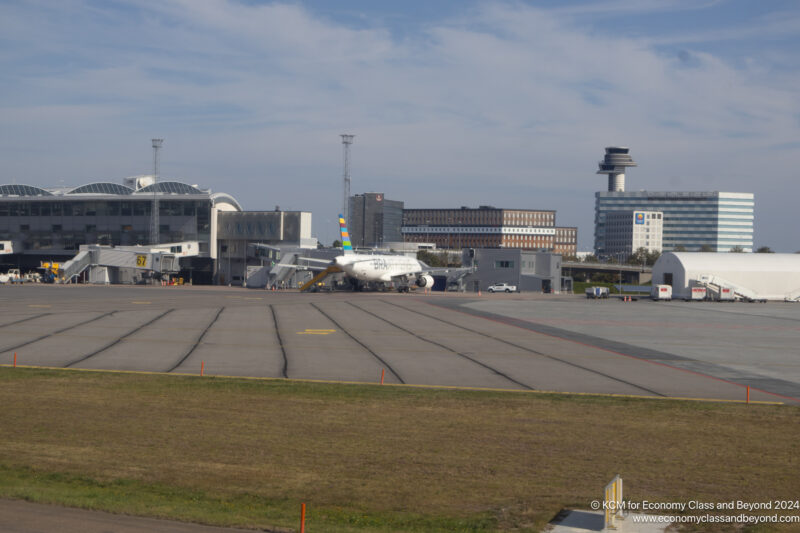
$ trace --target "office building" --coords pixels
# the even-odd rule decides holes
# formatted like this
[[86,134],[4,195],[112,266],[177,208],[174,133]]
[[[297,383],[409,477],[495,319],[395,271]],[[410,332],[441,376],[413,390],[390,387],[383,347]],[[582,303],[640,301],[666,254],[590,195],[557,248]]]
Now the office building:
[[352,246],[357,247],[381,248],[385,243],[394,242],[399,242],[403,240],[400,231],[402,221],[404,202],[386,199],[383,193],[367,193],[350,196],[348,228],[350,235]]
[[577,239],[577,227],[556,227],[556,212],[551,210],[503,209],[490,206],[481,206],[477,208],[464,207],[453,209],[404,209],[402,232],[405,242],[433,243],[439,248],[516,248],[528,250],[544,250],[571,256],[576,253]]
[[606,236],[606,255],[617,258],[623,261],[633,253],[641,248],[649,252],[662,252],[663,213],[655,211],[618,211],[607,213],[605,222]]
[[609,256],[606,240],[606,218],[609,212],[647,210],[659,211],[663,214],[662,251],[672,251],[677,250],[726,252],[737,246],[750,253],[753,247],[753,221],[754,197],[752,193],[700,192],[658,192],[641,191],[637,192],[597,192],[595,215],[595,253],[600,257]]
[[750,193],[723,192],[715,191],[699,192],[671,191],[661,192],[645,191],[625,192],[625,169],[636,165],[626,147],[607,147],[605,159],[599,162],[598,174],[608,174],[608,191],[595,192],[595,218],[594,249],[597,257],[608,257],[616,253],[616,244],[611,244],[607,219],[610,213],[643,211],[648,212],[660,212],[662,216],[662,251],[676,250],[726,252],[736,247],[749,252],[753,247],[754,194]]

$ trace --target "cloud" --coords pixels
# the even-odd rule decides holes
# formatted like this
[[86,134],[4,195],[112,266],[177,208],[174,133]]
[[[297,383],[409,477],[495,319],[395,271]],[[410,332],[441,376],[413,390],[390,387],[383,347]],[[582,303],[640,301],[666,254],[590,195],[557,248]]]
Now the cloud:
[[[471,205],[482,203],[557,209],[560,224],[580,226],[585,248],[590,244],[593,195],[604,183],[593,173],[605,145],[629,144],[640,166],[628,175],[631,188],[665,188],[678,176],[689,187],[693,173],[730,190],[752,190],[752,175],[770,172],[774,186],[796,188],[786,161],[798,153],[792,142],[799,136],[796,73],[770,71],[769,63],[734,63],[694,45],[701,40],[729,38],[738,28],[724,28],[705,35],[662,31],[661,37],[629,37],[587,23],[584,15],[663,9],[664,3],[614,2],[548,10],[517,3],[480,2],[449,19],[421,21],[414,31],[398,34],[381,25],[346,26],[297,3],[254,4],[217,0],[178,0],[159,2],[90,3],[75,1],[43,2],[31,9],[24,3],[0,6],[1,51],[0,154],[16,176],[30,171],[29,151],[43,138],[55,151],[42,150],[30,181],[45,186],[57,176],[79,182],[98,171],[121,176],[147,171],[151,136],[165,137],[161,170],[236,195],[248,209],[281,207],[313,210],[318,221],[339,210],[341,171],[340,133],[356,133],[352,154],[353,191],[381,190],[413,207]],[[669,3],[669,10],[690,9],[693,3]],[[765,16],[763,24],[792,26]]]

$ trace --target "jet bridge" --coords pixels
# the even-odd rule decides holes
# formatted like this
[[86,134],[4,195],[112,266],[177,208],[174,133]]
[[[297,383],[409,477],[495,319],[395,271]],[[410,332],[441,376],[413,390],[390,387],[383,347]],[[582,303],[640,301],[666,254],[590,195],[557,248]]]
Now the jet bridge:
[[60,266],[58,275],[62,283],[70,283],[75,281],[76,277],[86,270],[91,269],[91,278],[103,282],[109,282],[113,276],[109,276],[109,269],[132,269],[137,271],[153,273],[159,275],[179,272],[179,263],[174,254],[147,248],[122,249],[98,245],[84,245],[75,257]]

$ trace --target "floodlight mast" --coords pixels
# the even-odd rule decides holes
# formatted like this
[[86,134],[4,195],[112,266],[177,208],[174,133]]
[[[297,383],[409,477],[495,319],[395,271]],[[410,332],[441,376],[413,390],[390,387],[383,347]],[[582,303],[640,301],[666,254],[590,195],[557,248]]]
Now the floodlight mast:
[[157,185],[159,173],[159,151],[163,143],[163,139],[152,139],[153,155],[153,181],[152,185],[153,189],[153,194],[152,215],[151,220],[152,222],[150,240],[152,245],[158,245],[160,237],[159,202],[157,192]]
[[348,212],[350,192],[350,146],[353,142],[354,135],[348,134],[341,134],[343,146],[344,164],[343,178],[344,184],[344,192],[342,214],[346,224],[349,224]]

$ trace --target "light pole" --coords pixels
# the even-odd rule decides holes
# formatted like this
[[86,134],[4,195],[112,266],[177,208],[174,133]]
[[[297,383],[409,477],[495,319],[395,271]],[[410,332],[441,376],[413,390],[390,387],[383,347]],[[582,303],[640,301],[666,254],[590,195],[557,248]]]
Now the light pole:
[[152,145],[154,153],[153,158],[154,163],[153,178],[153,199],[152,208],[153,212],[151,218],[152,222],[151,233],[151,244],[155,245],[159,244],[160,235],[159,206],[157,186],[159,170],[159,151],[163,143],[163,139],[152,139]]

